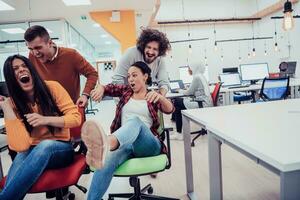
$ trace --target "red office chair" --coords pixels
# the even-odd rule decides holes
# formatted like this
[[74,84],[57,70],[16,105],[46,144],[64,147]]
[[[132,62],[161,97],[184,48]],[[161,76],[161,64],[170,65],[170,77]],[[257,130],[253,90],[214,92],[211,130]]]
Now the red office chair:
[[[218,104],[218,102],[220,90],[222,83],[219,82],[218,84],[217,82],[212,93],[211,94],[213,106],[216,107]],[[201,136],[202,135],[208,134],[206,133],[208,132],[204,129],[201,129],[201,130],[193,132],[190,133],[193,134],[197,134],[196,137],[193,138],[191,144],[191,146],[195,146],[195,140]]]
[[[72,164],[66,167],[58,169],[51,169],[44,171],[38,180],[32,187],[29,193],[40,193],[49,191],[56,190],[56,200],[66,200],[64,199],[75,200],[75,194],[69,192],[67,195],[63,196],[62,189],[70,186],[74,185],[78,188],[83,192],[86,193],[87,189],[77,184],[79,179],[83,172],[87,167],[85,160],[85,155],[79,150],[75,155],[74,160]],[[81,143],[80,140],[81,129],[82,125],[85,120],[85,114],[83,108],[79,108],[82,118],[82,122],[80,126],[70,129],[70,133],[73,142],[78,144]],[[0,187],[3,188],[4,186],[6,177],[0,181]]]

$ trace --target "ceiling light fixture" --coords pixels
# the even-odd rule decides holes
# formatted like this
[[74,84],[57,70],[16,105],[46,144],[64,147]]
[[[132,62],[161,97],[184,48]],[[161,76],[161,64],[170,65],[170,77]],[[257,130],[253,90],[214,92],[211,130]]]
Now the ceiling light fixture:
[[291,30],[294,26],[294,20],[292,12],[293,12],[292,5],[292,3],[291,2],[287,0],[284,5],[284,12],[283,10],[284,16],[283,23],[282,25],[284,30],[287,31]]
[[275,37],[275,42],[274,49],[277,53],[278,49],[277,36],[277,32],[276,19],[275,20],[275,24],[274,22],[275,26],[275,34],[274,32],[275,36],[274,39]]
[[280,49],[278,49],[278,45],[276,41],[274,49],[276,52]]
[[255,57],[256,55],[255,47],[254,40],[254,25],[252,21],[252,35],[253,33],[252,39],[253,37],[252,44],[252,48],[253,46],[252,52],[252,56]]
[[264,41],[264,55],[267,56],[267,52],[266,41]]
[[11,10],[15,10],[15,8],[14,8],[8,4],[2,1],[0,1],[0,11],[6,11]]
[[204,50],[205,54],[204,61],[207,66],[207,61],[206,48]]
[[252,50],[252,56],[255,57],[256,56],[256,52],[254,47]]
[[192,47],[190,43],[189,45],[189,49],[188,47],[189,54],[192,54]]
[[215,39],[214,46],[214,51],[217,51],[218,49],[216,39],[216,34],[215,23],[214,25],[214,41]]
[[225,60],[224,59],[223,53],[223,49],[222,46],[220,50],[221,54],[221,61]]
[[7,28],[3,29],[0,29],[3,31],[10,34],[24,34],[25,32],[25,30],[21,28]]
[[91,4],[90,0],[62,0],[65,5],[68,6],[74,6],[87,5],[91,5]]

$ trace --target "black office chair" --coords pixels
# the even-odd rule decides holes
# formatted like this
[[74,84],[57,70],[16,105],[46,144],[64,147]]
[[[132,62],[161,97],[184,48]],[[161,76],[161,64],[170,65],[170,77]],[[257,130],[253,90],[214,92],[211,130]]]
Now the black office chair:
[[260,92],[260,96],[261,100],[266,101],[270,101],[286,99],[288,97],[289,91],[289,77],[285,77],[283,78],[265,78],[263,81],[262,87]]

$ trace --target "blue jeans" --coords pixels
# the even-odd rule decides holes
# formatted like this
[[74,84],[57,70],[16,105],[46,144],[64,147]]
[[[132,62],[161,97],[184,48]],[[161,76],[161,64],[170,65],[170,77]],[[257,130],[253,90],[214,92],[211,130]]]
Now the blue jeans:
[[109,152],[106,158],[105,163],[103,168],[95,171],[93,177],[91,185],[89,191],[88,196],[88,200],[100,200],[103,196],[108,188],[113,176],[115,170],[123,163],[130,158],[135,157],[145,157],[159,155],[161,150],[161,144],[159,140],[155,137],[151,131],[138,117],[131,118],[133,119],[128,120],[126,124],[122,125],[114,134],[118,140],[120,145],[118,149],[113,151]]
[[74,157],[74,153],[72,145],[70,142],[66,142],[51,140],[43,140],[42,142],[26,151],[18,153],[13,162],[9,170],[4,188],[3,189],[0,194],[0,200],[18,200],[23,199],[26,194],[41,175],[45,169],[62,168],[72,163]]

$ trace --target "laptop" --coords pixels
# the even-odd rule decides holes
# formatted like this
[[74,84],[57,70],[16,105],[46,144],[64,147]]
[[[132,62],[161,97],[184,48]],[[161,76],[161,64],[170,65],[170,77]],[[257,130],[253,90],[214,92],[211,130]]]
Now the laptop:
[[234,88],[237,87],[246,87],[250,85],[248,84],[242,83],[239,73],[227,73],[223,74],[218,75],[220,76],[220,80],[222,83],[222,87]]
[[233,86],[237,85],[241,85],[241,81],[239,73],[224,73],[226,74],[222,74],[218,75],[220,76],[220,81],[222,82],[222,86],[225,87]]
[[172,93],[177,93],[179,89],[184,89],[184,85],[182,80],[172,80],[171,82],[170,80],[169,86],[170,84],[170,89]]
[[287,62],[287,65],[285,71],[281,71],[280,73],[280,77],[286,77],[288,76],[293,78],[295,75],[297,62],[295,61],[291,62]]

